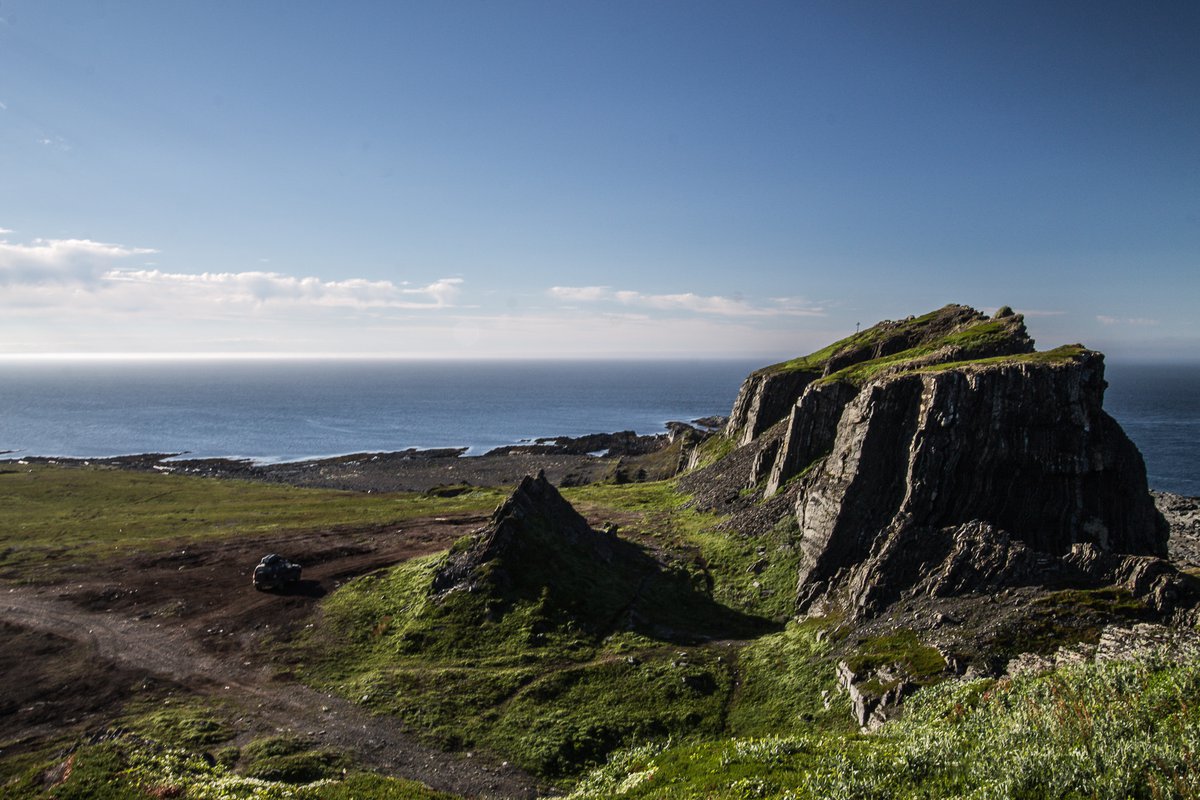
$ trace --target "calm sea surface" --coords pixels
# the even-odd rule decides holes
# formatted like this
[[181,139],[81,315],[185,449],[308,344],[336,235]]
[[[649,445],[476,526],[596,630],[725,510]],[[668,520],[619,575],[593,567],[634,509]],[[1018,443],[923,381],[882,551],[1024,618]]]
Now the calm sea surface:
[[[324,361],[244,362],[98,362],[0,363],[0,448],[21,454],[90,457],[146,452],[185,452],[197,457],[242,457],[269,462],[369,451],[468,446],[471,454],[534,437],[632,429],[644,434],[662,431],[665,422],[728,413],[742,379],[761,361],[571,362],[501,362]],[[1109,364],[1106,407],[1144,453],[1151,487],[1200,496],[1200,365]]]

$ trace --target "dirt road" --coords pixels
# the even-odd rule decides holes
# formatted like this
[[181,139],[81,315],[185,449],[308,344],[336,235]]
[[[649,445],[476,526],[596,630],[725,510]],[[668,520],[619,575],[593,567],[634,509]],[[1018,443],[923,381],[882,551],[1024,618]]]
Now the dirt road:
[[[535,780],[512,766],[485,757],[450,754],[422,745],[394,719],[372,715],[350,703],[280,677],[250,656],[257,636],[304,623],[315,609],[316,599],[342,579],[441,548],[481,520],[470,518],[405,526],[405,531],[381,529],[287,540],[306,560],[307,590],[288,597],[255,593],[245,573],[249,555],[271,549],[277,542],[267,539],[186,547],[135,563],[106,565],[81,582],[50,587],[0,589],[0,619],[11,639],[32,642],[23,654],[10,654],[13,663],[32,668],[40,655],[61,651],[69,645],[52,642],[54,636],[73,644],[79,673],[89,677],[78,686],[81,694],[103,695],[96,683],[106,671],[120,677],[108,681],[113,701],[120,702],[132,676],[146,676],[237,705],[262,730],[294,733],[313,740],[319,746],[353,753],[363,765],[390,775],[418,780],[436,789],[474,798],[532,798],[540,795]],[[36,642],[24,630],[41,632]],[[102,716],[106,708],[91,708]]]

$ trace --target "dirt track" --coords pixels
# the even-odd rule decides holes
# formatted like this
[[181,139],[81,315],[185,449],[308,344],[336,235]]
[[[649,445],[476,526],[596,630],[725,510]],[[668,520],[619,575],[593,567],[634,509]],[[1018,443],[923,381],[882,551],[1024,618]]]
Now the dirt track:
[[[59,685],[51,694],[58,705],[39,715],[33,705],[6,713],[5,740],[18,741],[43,734],[53,718],[72,713],[94,729],[110,721],[131,684],[146,678],[237,705],[258,731],[290,731],[317,741],[318,745],[354,753],[364,765],[390,775],[415,779],[437,789],[470,797],[525,798],[538,796],[535,780],[517,769],[479,756],[467,757],[444,753],[419,743],[394,719],[373,716],[352,704],[279,677],[255,655],[263,637],[283,635],[309,618],[319,598],[344,579],[443,548],[483,521],[478,516],[459,519],[417,521],[400,527],[344,531],[186,545],[168,553],[100,564],[68,585],[0,590],[0,612],[7,648],[19,641],[26,652],[4,654],[6,680],[35,686],[62,666],[52,659],[73,658],[74,687]],[[260,554],[277,549],[305,564],[305,581],[300,591],[287,595],[260,594],[251,587],[247,573]]]

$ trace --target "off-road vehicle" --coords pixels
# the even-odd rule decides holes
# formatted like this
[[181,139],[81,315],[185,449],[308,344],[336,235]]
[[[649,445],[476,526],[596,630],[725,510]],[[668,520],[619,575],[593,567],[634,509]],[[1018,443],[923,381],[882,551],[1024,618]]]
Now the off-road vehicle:
[[301,566],[277,554],[270,554],[263,557],[260,562],[253,570],[253,586],[260,591],[270,591],[282,589],[294,585],[300,581],[301,573]]

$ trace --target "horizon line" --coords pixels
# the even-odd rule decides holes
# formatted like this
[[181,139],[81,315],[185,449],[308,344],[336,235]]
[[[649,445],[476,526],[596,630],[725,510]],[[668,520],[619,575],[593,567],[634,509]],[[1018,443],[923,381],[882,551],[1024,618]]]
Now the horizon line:
[[596,361],[611,360],[634,361],[677,360],[719,361],[771,359],[775,356],[747,355],[701,355],[678,353],[640,354],[518,355],[403,354],[353,353],[201,352],[79,352],[7,353],[0,352],[0,362],[67,361],[212,361],[216,360],[247,361],[277,360],[282,361],[320,360],[373,361]]

